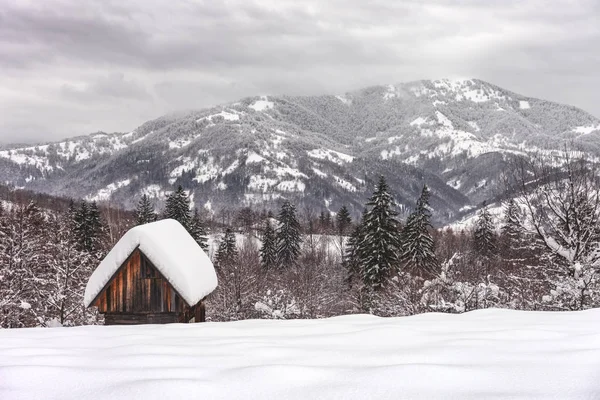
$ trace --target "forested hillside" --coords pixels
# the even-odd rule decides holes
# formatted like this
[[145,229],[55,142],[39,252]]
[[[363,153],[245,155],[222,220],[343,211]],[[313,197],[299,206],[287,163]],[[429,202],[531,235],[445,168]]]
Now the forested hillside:
[[479,79],[424,81],[372,87],[345,94],[301,97],[282,96],[254,97],[208,109],[161,117],[147,122],[129,133],[97,133],[58,142],[24,146],[14,145],[0,150],[0,181],[41,192],[109,203],[132,209],[141,195],[146,194],[155,206],[162,207],[166,196],[180,185],[189,193],[195,206],[216,212],[241,205],[276,210],[281,200],[288,199],[298,206],[333,212],[345,204],[353,217],[358,217],[379,175],[384,175],[404,218],[425,183],[430,187],[433,220],[438,225],[451,221],[469,208],[504,193],[503,174],[514,157],[534,153],[548,154],[569,144],[591,153],[600,150],[600,120],[577,108],[519,95]]
[[424,184],[403,217],[384,176],[379,177],[359,219],[353,217],[345,205],[332,213],[298,206],[290,200],[283,201],[275,214],[266,208],[241,207],[219,215],[194,206],[187,192],[180,186],[166,198],[164,207],[156,210],[147,196],[139,196],[135,213],[99,206],[95,202],[73,201],[3,188],[0,212],[0,323],[2,327],[98,324],[96,311],[83,309],[82,296],[89,275],[123,233],[132,226],[166,218],[177,219],[212,258],[219,278],[219,288],[208,298],[208,318],[213,321],[255,318],[317,318],[350,313],[371,313],[384,316],[407,315],[429,311],[456,312],[493,307],[532,310],[578,310],[600,305],[598,274],[600,231],[600,184],[595,164],[566,151],[548,162],[547,157],[519,159],[509,182],[516,196],[503,202],[501,215],[493,217],[486,206],[480,209],[472,227],[461,230],[432,228],[431,189]]

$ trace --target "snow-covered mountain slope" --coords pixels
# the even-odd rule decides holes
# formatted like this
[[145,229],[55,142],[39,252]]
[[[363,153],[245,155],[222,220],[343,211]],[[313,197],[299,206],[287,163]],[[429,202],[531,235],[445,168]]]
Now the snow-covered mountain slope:
[[534,312],[488,309],[461,314],[424,314],[410,317],[380,318],[368,315],[355,315],[316,320],[253,320],[219,323],[128,326],[86,326],[70,328],[9,329],[0,331],[0,399],[162,399],[166,398],[193,399],[201,397],[213,399],[513,399],[594,399],[600,396],[598,377],[600,363],[600,310],[569,312]]
[[560,148],[565,141],[574,141],[593,152],[600,148],[600,120],[576,108],[519,95],[482,81],[473,79],[428,81],[373,87],[341,95],[302,97],[276,96],[255,97],[201,111],[166,116],[148,122],[131,132],[122,134],[98,134],[35,146],[13,146],[0,150],[0,181],[18,186],[56,194],[112,201],[130,208],[143,192],[160,200],[179,183],[192,193],[196,205],[214,208],[267,203],[286,197],[314,208],[335,211],[345,202],[359,213],[379,174],[385,174],[401,208],[412,207],[424,181],[432,187],[434,213],[438,221],[449,221],[464,207],[494,196],[500,192],[499,177],[507,158],[512,154]]
[[[470,206],[466,207],[462,210],[464,214],[451,223],[445,226],[445,227],[457,232],[464,230],[468,231],[474,229],[477,223],[482,207],[480,204],[478,207]],[[487,209],[498,231],[504,222],[504,217],[506,206],[506,202],[498,202],[487,205]]]

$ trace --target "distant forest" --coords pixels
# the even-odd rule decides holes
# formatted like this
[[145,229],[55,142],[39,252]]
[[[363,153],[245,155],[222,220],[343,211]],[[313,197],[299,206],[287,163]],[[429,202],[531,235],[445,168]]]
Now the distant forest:
[[506,178],[515,196],[505,201],[502,218],[494,218],[485,206],[479,212],[473,227],[459,231],[432,228],[428,186],[424,186],[407,219],[399,220],[395,201],[383,176],[379,178],[359,220],[353,219],[344,205],[335,213],[309,209],[298,210],[292,202],[283,200],[277,213],[253,208],[225,209],[217,213],[192,209],[190,199],[181,187],[168,195],[163,209],[155,210],[149,197],[138,198],[136,211],[131,211],[0,187],[0,327],[67,326],[103,323],[95,310],[83,308],[83,293],[90,274],[119,238],[131,227],[164,218],[177,219],[212,258],[219,278],[219,287],[207,300],[207,320],[224,321],[252,318],[319,318],[352,313],[369,313],[382,316],[399,316],[433,311],[455,313],[492,307],[526,310],[577,310],[600,306],[598,274],[600,255],[600,184],[595,164],[564,151],[559,167],[543,158],[518,159],[512,167],[513,175]]

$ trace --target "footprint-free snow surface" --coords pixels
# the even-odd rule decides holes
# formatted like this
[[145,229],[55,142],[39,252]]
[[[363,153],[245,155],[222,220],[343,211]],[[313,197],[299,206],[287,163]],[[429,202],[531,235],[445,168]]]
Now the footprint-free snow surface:
[[397,318],[379,318],[362,314],[318,320],[254,320],[226,323],[60,328],[45,328],[0,330],[0,399],[202,399],[573,399],[600,399],[600,309],[577,312],[526,312],[502,310],[481,310],[460,315],[430,314]]

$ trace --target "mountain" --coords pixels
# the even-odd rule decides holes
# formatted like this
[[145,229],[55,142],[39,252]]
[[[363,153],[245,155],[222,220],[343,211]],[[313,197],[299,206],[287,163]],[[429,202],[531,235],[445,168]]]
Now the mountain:
[[0,182],[55,195],[80,197],[132,207],[144,192],[159,201],[179,183],[189,191],[196,205],[216,211],[253,204],[268,208],[276,205],[280,198],[294,199],[301,211],[305,208],[336,211],[346,203],[358,216],[380,173],[386,176],[401,210],[406,211],[412,207],[424,182],[431,186],[434,215],[439,223],[451,221],[464,210],[502,192],[501,173],[511,155],[560,149],[566,142],[573,142],[591,152],[600,150],[600,120],[577,108],[520,95],[477,79],[424,81],[372,87],[342,95],[306,96],[265,96],[249,98],[233,103],[178,115],[169,115],[147,122],[130,133],[98,133],[57,142],[28,146],[10,146],[0,149]]

